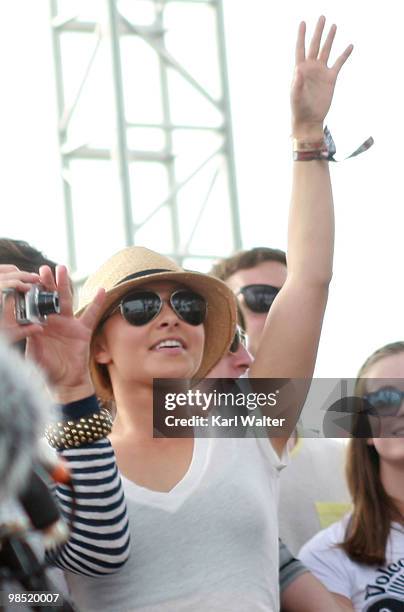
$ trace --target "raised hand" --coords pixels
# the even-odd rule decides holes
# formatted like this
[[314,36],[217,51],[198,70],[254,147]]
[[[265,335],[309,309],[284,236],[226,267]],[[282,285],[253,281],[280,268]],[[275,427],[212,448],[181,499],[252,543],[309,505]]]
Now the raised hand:
[[331,67],[327,66],[336,32],[336,26],[332,25],[320,50],[321,40],[325,23],[325,17],[321,16],[318,21],[306,57],[305,41],[306,25],[303,21],[299,27],[296,48],[295,72],[291,90],[292,124],[292,132],[294,137],[322,137],[323,122],[329,110],[336,82],[339,72],[353,50],[353,45],[348,46]]
[[105,297],[105,293],[102,289],[98,292],[93,301],[79,318],[75,318],[73,314],[72,296],[69,283],[67,271],[64,266],[56,266],[56,282],[48,266],[41,266],[40,271],[40,282],[49,291],[58,291],[60,304],[60,314],[49,315],[40,335],[34,335],[27,340],[27,356],[30,357],[44,369],[54,389],[56,397],[60,403],[74,401],[92,393],[93,389],[89,371],[89,358],[90,342],[96,319]]

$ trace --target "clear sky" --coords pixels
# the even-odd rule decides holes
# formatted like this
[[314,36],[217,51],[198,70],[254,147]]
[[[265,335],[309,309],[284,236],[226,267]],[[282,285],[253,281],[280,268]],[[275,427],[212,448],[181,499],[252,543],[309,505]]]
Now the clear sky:
[[[392,0],[378,2],[341,0],[333,3],[316,0],[287,0],[279,4],[262,0],[225,0],[228,52],[239,193],[245,247],[260,245],[285,247],[291,166],[289,114],[289,87],[292,73],[295,36],[299,21],[306,18],[310,32],[319,14],[324,13],[330,25],[334,21],[339,27],[335,45],[336,50],[343,50],[351,41],[355,46],[353,54],[341,73],[332,109],[327,121],[337,145],[337,157],[348,155],[371,134],[377,143],[369,152],[358,158],[333,166],[332,173],[336,212],[336,245],[334,275],[319,354],[317,376],[354,376],[365,357],[376,348],[387,342],[402,339],[404,294],[402,275],[403,214],[402,177],[402,133],[401,110],[403,106],[401,28],[401,4]],[[1,167],[0,196],[2,216],[1,235],[26,239],[56,260],[65,261],[66,253],[59,161],[57,149],[55,97],[47,1],[16,0],[3,4],[0,25],[0,53],[2,68],[2,94],[0,100]],[[100,226],[96,200],[92,205],[95,235],[109,230]],[[91,268],[94,256],[90,243],[83,253]],[[108,244],[108,255],[115,242],[119,247],[119,237],[112,236]]]

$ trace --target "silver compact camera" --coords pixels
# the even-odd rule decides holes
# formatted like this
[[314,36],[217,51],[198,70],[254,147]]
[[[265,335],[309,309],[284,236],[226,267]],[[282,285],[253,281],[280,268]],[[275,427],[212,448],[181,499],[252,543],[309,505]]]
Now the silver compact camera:
[[15,292],[15,315],[17,323],[21,325],[26,325],[35,323],[44,324],[49,314],[60,314],[59,293],[47,291],[40,285],[33,285],[27,293]]

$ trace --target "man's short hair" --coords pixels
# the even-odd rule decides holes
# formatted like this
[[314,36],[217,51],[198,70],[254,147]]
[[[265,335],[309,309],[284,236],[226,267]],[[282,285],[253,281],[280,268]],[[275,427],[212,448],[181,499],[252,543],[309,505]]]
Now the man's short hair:
[[261,263],[268,261],[277,261],[287,266],[286,253],[279,249],[275,249],[267,247],[257,247],[252,249],[240,251],[229,257],[218,261],[211,269],[210,274],[224,281],[241,269],[249,269],[254,267]]
[[55,275],[56,262],[44,256],[41,252],[22,240],[18,240],[7,238],[0,238],[0,264],[10,264],[14,265],[21,270],[32,273],[38,273],[39,269],[43,265],[48,265]]
[[[48,265],[51,269],[54,276],[57,263],[44,256],[41,252],[30,245],[26,241],[7,238],[0,238],[0,264],[14,265],[19,269],[26,272],[35,273],[39,273],[39,268],[43,265]],[[21,352],[25,354],[26,340],[24,339],[16,343],[16,347]],[[72,284],[70,284],[71,289],[73,294]]]

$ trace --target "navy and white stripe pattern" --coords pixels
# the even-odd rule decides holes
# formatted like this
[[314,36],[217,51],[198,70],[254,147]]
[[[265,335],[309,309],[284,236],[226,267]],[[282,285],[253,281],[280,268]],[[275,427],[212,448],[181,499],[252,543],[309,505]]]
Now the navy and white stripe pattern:
[[113,449],[109,441],[105,438],[94,443],[71,449],[58,451],[67,460],[74,489],[74,498],[70,487],[61,484],[56,487],[55,492],[64,518],[70,524],[73,511],[73,520],[71,536],[66,544],[53,551],[48,552],[47,557],[50,562],[65,570],[84,575],[96,577],[116,572],[124,565],[129,555],[129,526],[126,505],[120,477],[117,468]]

